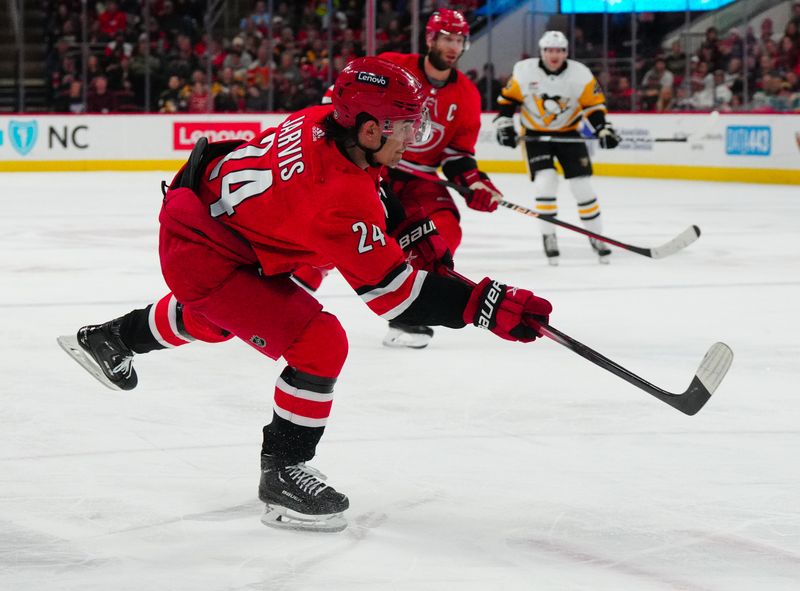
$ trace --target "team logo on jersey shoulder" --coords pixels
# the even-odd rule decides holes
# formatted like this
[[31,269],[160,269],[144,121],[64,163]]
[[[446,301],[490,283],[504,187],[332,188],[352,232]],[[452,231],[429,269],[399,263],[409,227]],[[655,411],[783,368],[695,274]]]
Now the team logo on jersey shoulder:
[[9,125],[8,132],[11,145],[20,155],[25,156],[31,151],[36,143],[38,136],[38,124],[36,120],[28,121],[20,121],[10,120]]
[[254,335],[250,338],[250,342],[256,346],[260,348],[264,348],[266,346],[266,342],[262,337],[255,335]]

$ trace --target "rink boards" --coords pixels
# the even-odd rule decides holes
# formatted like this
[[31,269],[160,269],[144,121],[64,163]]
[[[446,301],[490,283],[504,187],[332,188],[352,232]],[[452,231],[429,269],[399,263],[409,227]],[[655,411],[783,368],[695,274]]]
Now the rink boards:
[[[717,117],[702,113],[674,114],[613,114],[609,117],[625,141],[614,151],[599,150],[594,142],[588,142],[597,175],[748,182],[800,184],[800,115],[775,115],[723,114]],[[0,171],[172,170],[182,164],[197,138],[204,135],[213,140],[254,138],[259,129],[280,123],[286,114],[122,115],[16,115],[0,117]],[[475,153],[483,169],[489,172],[527,172],[521,151],[496,145],[492,125],[493,113],[482,114],[482,126]],[[686,142],[655,142],[651,140],[686,136]]]

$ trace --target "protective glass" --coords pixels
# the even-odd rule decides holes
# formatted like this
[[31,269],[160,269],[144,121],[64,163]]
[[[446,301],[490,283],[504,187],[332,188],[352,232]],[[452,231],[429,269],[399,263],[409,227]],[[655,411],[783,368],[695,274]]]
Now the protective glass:
[[418,145],[423,144],[430,140],[432,132],[432,128],[430,114],[427,107],[424,107],[420,115],[415,119],[410,119],[388,120],[384,122],[383,131],[384,136],[393,138],[400,142],[410,145]]

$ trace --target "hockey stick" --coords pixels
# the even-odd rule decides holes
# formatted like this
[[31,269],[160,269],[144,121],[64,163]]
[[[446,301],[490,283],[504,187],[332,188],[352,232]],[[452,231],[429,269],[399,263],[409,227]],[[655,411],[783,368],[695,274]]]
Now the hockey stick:
[[[503,207],[579,233],[595,239],[644,256],[655,259],[663,258],[678,252],[698,239],[701,233],[698,226],[692,225],[675,237],[660,246],[653,248],[646,248],[628,244],[590,231],[550,216],[543,216],[533,210],[505,200],[501,200],[497,203]],[[398,169],[411,175],[452,189],[465,196],[469,195],[472,191],[466,187],[440,178],[436,175],[426,173],[398,165]]]
[[[647,143],[656,143],[673,142],[684,143],[688,142],[691,136],[702,136],[719,120],[719,111],[712,111],[699,128],[693,131],[670,137],[658,137],[654,138],[642,137],[621,137],[620,142]],[[545,135],[541,136],[521,136],[517,143],[524,142],[575,143],[582,143],[588,141],[599,141],[596,137],[579,138],[571,137],[561,137],[550,135]]]
[[[726,344],[719,342],[713,344],[706,353],[688,388],[683,393],[672,393],[652,384],[624,367],[548,324],[537,322],[542,335],[571,350],[596,365],[610,372],[683,413],[690,416],[694,415],[705,405],[721,383],[731,365],[733,358],[733,352]],[[449,270],[452,276],[474,286],[473,282],[455,271]]]
[[[543,136],[522,136],[520,140],[528,143],[532,142],[553,143],[584,143],[588,141],[598,141],[598,138],[593,137],[581,138],[571,137]],[[668,137],[646,138],[633,137],[629,138],[624,137],[620,138],[621,142],[655,143],[664,142],[688,142],[688,136],[680,137]]]
[[706,353],[687,389],[681,393],[671,393],[654,385],[596,351],[549,325],[541,325],[541,331],[543,335],[568,348],[579,355],[628,382],[687,415],[694,415],[706,404],[725,376],[733,360],[733,352],[727,345],[721,342],[714,343]]

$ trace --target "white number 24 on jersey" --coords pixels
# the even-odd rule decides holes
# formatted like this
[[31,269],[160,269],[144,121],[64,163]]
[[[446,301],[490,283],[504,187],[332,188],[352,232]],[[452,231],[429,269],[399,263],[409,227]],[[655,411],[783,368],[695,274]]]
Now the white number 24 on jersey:
[[366,223],[361,221],[352,224],[352,231],[355,233],[361,233],[358,248],[358,253],[361,254],[371,251],[373,248],[375,243],[379,243],[383,246],[386,246],[385,237],[381,229],[374,224],[370,227],[372,228],[371,244],[368,240],[368,235],[369,231]]

